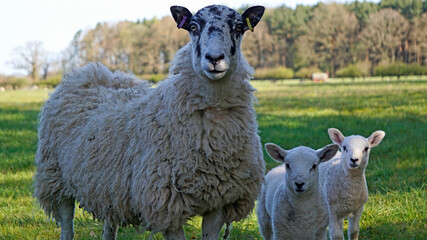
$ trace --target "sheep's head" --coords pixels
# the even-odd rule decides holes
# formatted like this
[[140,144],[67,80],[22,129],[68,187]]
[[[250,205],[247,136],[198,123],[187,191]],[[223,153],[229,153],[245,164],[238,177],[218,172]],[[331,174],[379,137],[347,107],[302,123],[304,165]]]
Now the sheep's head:
[[380,130],[373,133],[367,138],[358,135],[354,135],[346,137],[337,129],[331,128],[327,130],[332,141],[340,146],[341,152],[341,160],[345,168],[350,170],[354,170],[359,168],[364,169],[368,165],[369,157],[370,150],[381,142],[385,135],[385,132]]
[[318,165],[322,162],[328,161],[335,155],[338,150],[338,145],[334,144],[330,144],[319,150],[314,150],[308,147],[302,146],[297,147],[290,150],[285,150],[274,144],[268,142],[265,146],[267,152],[271,158],[278,162],[285,164],[286,170],[286,178],[285,180],[288,187],[298,194],[305,192],[313,188],[313,186],[317,186],[319,180]]
[[238,65],[241,57],[240,46],[243,35],[248,29],[252,30],[260,20],[264,12],[264,7],[260,6],[255,6],[248,9],[241,15],[233,9],[224,6],[212,5],[201,9],[194,16],[186,7],[176,6],[171,6],[171,13],[179,28],[183,28],[189,32],[192,44],[192,64],[195,71],[199,76],[207,79],[214,80],[226,79],[232,76]]

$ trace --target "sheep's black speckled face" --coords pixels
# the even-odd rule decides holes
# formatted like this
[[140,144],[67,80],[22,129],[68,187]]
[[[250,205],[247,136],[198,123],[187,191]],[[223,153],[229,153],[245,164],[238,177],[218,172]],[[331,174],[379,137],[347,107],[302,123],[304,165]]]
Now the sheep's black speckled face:
[[[200,10],[193,16],[186,8],[177,6],[171,7],[172,14],[179,27],[187,30],[190,34],[192,45],[192,64],[195,71],[199,76],[214,80],[218,80],[232,76],[240,59],[240,46],[242,37],[245,31],[256,25],[262,17],[264,11],[264,7],[254,7],[247,9],[242,16],[234,10],[225,6],[211,5]],[[251,23],[248,28],[247,20]]]
[[240,45],[243,32],[243,22],[239,14],[235,11],[227,7],[214,5],[202,9],[194,15],[190,23],[190,33],[193,49],[193,67],[199,74],[204,75],[210,79],[215,80],[222,79],[227,73],[231,74],[236,67],[240,54],[236,54],[238,48],[240,52]]

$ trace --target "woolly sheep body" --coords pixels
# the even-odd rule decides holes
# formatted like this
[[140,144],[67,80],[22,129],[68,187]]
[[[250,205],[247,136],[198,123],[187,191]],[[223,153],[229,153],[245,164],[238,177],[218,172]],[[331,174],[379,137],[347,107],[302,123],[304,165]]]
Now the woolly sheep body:
[[324,197],[319,188],[319,174],[316,168],[319,163],[326,161],[333,157],[338,149],[338,146],[334,144],[329,145],[322,149],[317,151],[307,147],[301,146],[288,151],[282,149],[276,145],[268,144],[266,146],[268,154],[274,159],[285,163],[271,170],[267,175],[258,201],[257,212],[260,230],[265,240],[296,239],[326,239],[326,230],[328,223],[328,216],[326,203]]
[[[62,82],[46,102],[40,114],[39,131],[39,143],[36,155],[37,172],[35,176],[35,195],[45,211],[59,221],[65,236],[73,236],[72,224],[68,227],[60,221],[72,214],[71,210],[63,210],[64,204],[69,209],[74,209],[74,198],[86,210],[100,220],[105,220],[104,238],[115,238],[116,226],[133,224],[155,232],[161,231],[169,238],[184,239],[182,227],[191,216],[201,215],[209,220],[220,216],[219,228],[226,222],[241,220],[251,213],[262,184],[264,173],[264,165],[254,109],[252,103],[254,90],[249,83],[253,70],[241,55],[232,78],[225,81],[212,81],[199,77],[192,68],[192,46],[191,42],[178,51],[171,64],[169,79],[165,80],[154,87],[146,82],[120,72],[112,73],[100,64],[90,64],[65,76]],[[204,239],[216,239],[209,231],[203,228]],[[114,233],[106,236],[106,230]]]
[[338,129],[331,128],[328,131],[332,141],[341,147],[341,151],[330,161],[320,166],[320,181],[322,185],[322,189],[328,205],[329,221],[329,230],[331,239],[343,239],[343,218],[349,218],[349,226],[348,235],[349,239],[358,239],[360,218],[363,211],[363,207],[368,198],[368,192],[365,175],[365,170],[369,160],[370,149],[378,145],[386,134],[382,131],[375,131],[368,139],[358,135],[344,137]]

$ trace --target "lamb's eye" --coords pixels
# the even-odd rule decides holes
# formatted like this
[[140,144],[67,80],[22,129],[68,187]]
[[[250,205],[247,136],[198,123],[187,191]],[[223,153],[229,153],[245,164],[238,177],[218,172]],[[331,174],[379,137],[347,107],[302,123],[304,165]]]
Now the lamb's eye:
[[310,171],[314,171],[316,169],[317,165],[315,163],[310,170]]
[[237,24],[235,28],[236,31],[238,32],[242,32],[243,28],[243,25],[241,24]]
[[343,149],[346,153],[347,151],[347,150],[346,146],[343,146]]
[[369,149],[369,147],[366,147],[364,150],[364,152],[367,152]]
[[289,169],[290,169],[290,168],[289,164],[286,164],[286,168]]
[[197,31],[198,30],[198,26],[196,24],[192,23],[190,26],[190,30],[193,32]]

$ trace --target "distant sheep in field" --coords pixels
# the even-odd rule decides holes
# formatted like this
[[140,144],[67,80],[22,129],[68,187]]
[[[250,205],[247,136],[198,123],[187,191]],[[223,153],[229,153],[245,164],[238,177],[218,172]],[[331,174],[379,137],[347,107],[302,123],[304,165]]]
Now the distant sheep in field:
[[199,214],[203,217],[202,239],[217,239],[221,228],[224,224],[243,219],[251,213],[260,191],[264,176],[264,164],[253,104],[254,90],[248,81],[253,76],[253,70],[241,55],[240,46],[243,34],[257,25],[263,15],[264,7],[258,6],[249,8],[241,15],[234,10],[223,6],[214,5],[203,8],[193,16],[188,9],[178,6],[171,7],[171,12],[179,27],[188,30],[192,41],[178,51],[171,64],[169,78],[154,88],[146,82],[120,72],[111,73],[108,69],[100,64],[90,64],[65,76],[62,82],[52,94],[42,109],[39,125],[39,143],[36,155],[35,195],[46,213],[53,216],[61,227],[61,239],[72,239],[74,235],[73,222],[75,200],[96,218],[105,222],[103,233],[103,239],[115,239],[119,226],[131,225],[149,230],[153,233],[162,232],[166,239],[186,239],[182,227],[189,218]]
[[327,200],[329,215],[329,228],[330,238],[334,240],[343,239],[343,218],[349,218],[348,238],[353,240],[358,239],[359,231],[359,222],[363,211],[363,207],[368,198],[368,191],[365,176],[365,170],[368,165],[370,150],[381,142],[385,135],[385,131],[376,131],[367,138],[357,135],[345,137],[338,129],[332,128],[327,130],[332,141],[340,146],[341,150],[334,159],[320,166],[320,179],[326,200]]
[[258,220],[260,227],[260,231],[265,240],[300,239],[326,239],[326,230],[328,223],[328,213],[325,200],[319,185],[319,173],[318,168],[326,161],[332,158],[338,150],[338,145],[334,144],[330,144],[319,150],[314,150],[308,147],[302,146],[289,150],[285,150],[274,144],[269,143],[265,146],[268,153],[273,159],[284,164],[273,169],[267,174],[258,203],[257,210]]

